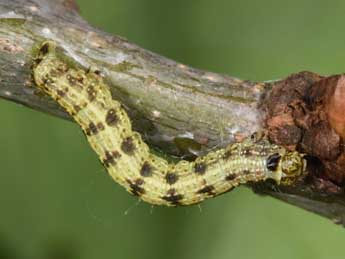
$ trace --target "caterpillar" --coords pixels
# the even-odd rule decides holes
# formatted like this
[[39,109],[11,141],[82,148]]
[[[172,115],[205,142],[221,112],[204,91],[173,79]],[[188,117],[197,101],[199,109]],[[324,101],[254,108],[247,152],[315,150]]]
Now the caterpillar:
[[109,87],[98,73],[74,67],[56,56],[56,44],[52,41],[46,41],[40,45],[39,53],[35,60],[33,68],[33,78],[36,85],[53,99],[74,118],[85,134],[89,143],[112,178],[128,191],[142,200],[151,204],[171,206],[196,204],[208,198],[213,197],[229,191],[241,184],[272,179],[278,184],[289,185],[305,173],[306,162],[301,154],[295,151],[291,152],[280,146],[272,144],[266,138],[247,139],[240,143],[230,144],[225,148],[213,151],[191,162],[182,160],[176,163],[170,163],[164,159],[152,153],[147,145],[143,141],[139,133],[133,131],[129,117],[119,101],[113,99]]

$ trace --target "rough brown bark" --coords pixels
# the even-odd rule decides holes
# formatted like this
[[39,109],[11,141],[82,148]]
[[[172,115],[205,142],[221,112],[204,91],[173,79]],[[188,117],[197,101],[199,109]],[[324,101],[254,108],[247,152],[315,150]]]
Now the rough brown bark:
[[203,71],[186,66],[145,50],[120,37],[107,34],[88,25],[77,13],[77,6],[73,0],[0,0],[0,97],[70,120],[68,115],[58,107],[56,103],[36,89],[31,78],[31,67],[37,46],[45,39],[55,40],[60,47],[59,51],[68,57],[71,61],[87,68],[94,67],[102,72],[111,86],[112,93],[123,102],[130,114],[136,129],[143,134],[147,142],[172,155],[190,157],[204,153],[212,148],[224,146],[228,143],[238,141],[255,132],[262,131],[266,132],[272,142],[282,145],[290,149],[306,153],[308,161],[308,177],[295,185],[277,190],[268,184],[254,185],[254,190],[262,194],[267,194],[331,219],[336,223],[345,224],[344,189],[345,155],[343,147],[344,125],[342,100],[344,80],[342,76],[323,77],[309,72],[298,73],[283,80],[269,83],[259,83],[244,81],[231,77]]

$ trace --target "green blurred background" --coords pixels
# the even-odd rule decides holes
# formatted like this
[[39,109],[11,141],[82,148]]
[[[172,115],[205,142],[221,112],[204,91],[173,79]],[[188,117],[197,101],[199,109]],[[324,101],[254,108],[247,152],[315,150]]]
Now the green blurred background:
[[[204,202],[201,207],[163,208],[140,203],[110,179],[87,144],[77,125],[1,100],[0,105],[0,156],[1,168],[0,195],[0,258],[88,259],[129,258],[192,258],[280,258],[344,258],[345,230],[322,218],[268,197],[260,197],[243,187],[221,197]],[[344,73],[345,42],[344,25],[345,1],[302,0],[276,1],[177,0],[173,1],[113,0],[78,0],[82,15],[92,24],[106,31],[121,35],[146,48],[195,67],[253,80],[266,80],[280,78],[297,71],[308,70],[324,74]]]

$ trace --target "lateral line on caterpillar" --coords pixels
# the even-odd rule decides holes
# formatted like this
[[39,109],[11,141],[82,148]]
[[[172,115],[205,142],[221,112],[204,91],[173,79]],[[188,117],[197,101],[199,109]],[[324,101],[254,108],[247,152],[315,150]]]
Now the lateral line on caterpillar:
[[54,99],[70,114],[83,130],[92,148],[96,152],[104,166],[115,181],[126,188],[129,192],[140,197],[144,201],[152,204],[172,206],[196,204],[208,198],[216,196],[231,190],[240,184],[262,181],[272,179],[278,184],[291,184],[305,172],[306,163],[302,155],[297,152],[289,152],[282,147],[269,143],[266,139],[254,140],[248,139],[241,143],[231,144],[225,148],[209,153],[205,156],[199,157],[194,162],[181,161],[172,165],[162,158],[151,153],[148,146],[143,142],[140,134],[132,130],[130,119],[120,103],[112,98],[109,88],[97,73],[70,67],[55,55],[55,42],[47,41],[42,44],[33,69],[33,75],[36,85]]

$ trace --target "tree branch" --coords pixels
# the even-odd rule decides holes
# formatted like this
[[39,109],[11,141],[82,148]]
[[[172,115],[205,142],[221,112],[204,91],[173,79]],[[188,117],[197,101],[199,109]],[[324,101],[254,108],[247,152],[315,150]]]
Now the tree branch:
[[[334,129],[342,128],[337,124],[330,126],[327,121],[329,112],[323,117],[319,116],[333,92],[317,91],[325,88],[325,80],[335,89],[339,78],[331,83],[322,77],[311,73],[301,73],[280,81],[268,83],[257,83],[195,69],[168,59],[141,48],[120,37],[108,34],[90,26],[78,15],[76,4],[71,0],[0,0],[0,97],[66,119],[71,119],[56,103],[37,89],[33,84],[31,76],[31,68],[37,48],[43,40],[50,39],[58,43],[59,49],[69,60],[86,68],[95,68],[101,71],[111,86],[112,94],[124,104],[132,119],[135,129],[141,133],[147,142],[171,155],[190,158],[203,154],[212,148],[225,146],[229,143],[239,141],[257,131],[267,132],[272,142],[282,145],[292,150],[296,149],[309,155],[308,176],[306,180],[293,186],[276,191],[268,184],[253,185],[254,190],[262,194],[267,194],[331,219],[340,224],[345,224],[342,174],[334,176],[334,164],[339,172],[345,171],[341,160],[342,148],[336,155],[325,156],[322,150],[327,146],[329,153],[341,145],[342,139]],[[327,142],[318,147],[307,141],[321,132],[326,140],[339,138],[336,144]],[[315,121],[322,125],[322,129],[315,131]],[[314,96],[314,100],[307,100],[306,96]],[[326,107],[340,107],[335,105]]]

